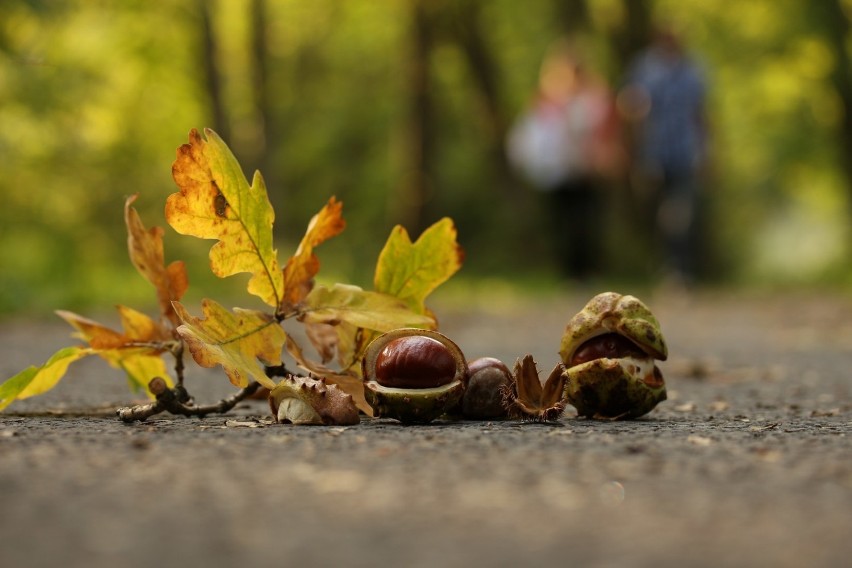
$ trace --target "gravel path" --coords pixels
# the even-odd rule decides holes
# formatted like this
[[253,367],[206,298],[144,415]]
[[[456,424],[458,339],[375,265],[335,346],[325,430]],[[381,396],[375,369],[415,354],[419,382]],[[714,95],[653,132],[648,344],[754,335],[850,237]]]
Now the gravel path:
[[[644,297],[661,321],[673,357],[662,365],[671,397],[649,416],[636,421],[607,423],[578,419],[570,412],[553,426],[507,422],[436,423],[430,426],[404,427],[382,419],[351,427],[300,427],[270,425],[264,403],[245,403],[228,415],[201,420],[165,417],[127,426],[115,420],[108,410],[129,400],[123,378],[100,361],[81,361],[53,393],[11,405],[0,417],[0,567],[39,566],[516,566],[520,565],[631,566],[846,566],[852,549],[852,298],[827,294],[758,296],[702,293],[693,297]],[[554,365],[562,327],[588,297],[579,294],[559,299],[438,307],[443,331],[455,339],[470,358],[491,354],[510,361],[530,351],[543,371]],[[5,378],[70,343],[62,325],[17,321],[0,324],[0,375]],[[188,377],[190,389],[205,403],[230,392],[226,379],[218,372],[196,372]]]

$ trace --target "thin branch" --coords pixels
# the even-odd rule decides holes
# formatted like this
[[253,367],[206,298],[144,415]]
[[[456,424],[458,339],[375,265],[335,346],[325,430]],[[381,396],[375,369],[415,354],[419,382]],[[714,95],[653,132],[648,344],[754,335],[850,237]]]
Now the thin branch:
[[[209,414],[223,414],[229,411],[244,399],[264,390],[260,383],[253,381],[232,395],[212,404],[199,406],[195,404],[183,384],[183,343],[179,348],[172,351],[176,359],[175,369],[178,379],[178,384],[170,389],[164,379],[157,377],[151,380],[148,386],[150,391],[155,395],[156,400],[149,403],[128,407],[117,408],[116,414],[119,419],[125,422],[143,421],[150,417],[163,412],[167,412],[176,415],[204,417]],[[284,365],[265,366],[265,372],[268,377],[285,377],[294,374]]]
[[240,402],[255,393],[260,387],[260,383],[253,381],[232,395],[212,404],[196,406],[192,402],[186,390],[180,385],[170,389],[162,378],[156,376],[149,384],[149,389],[157,397],[154,402],[132,407],[124,407],[116,410],[117,417],[125,422],[143,421],[148,418],[165,411],[178,415],[204,417],[209,414],[216,413],[222,414],[229,411]]
[[133,341],[122,344],[122,348],[138,348],[151,349],[157,351],[174,353],[177,351],[183,351],[182,342],[178,341]]

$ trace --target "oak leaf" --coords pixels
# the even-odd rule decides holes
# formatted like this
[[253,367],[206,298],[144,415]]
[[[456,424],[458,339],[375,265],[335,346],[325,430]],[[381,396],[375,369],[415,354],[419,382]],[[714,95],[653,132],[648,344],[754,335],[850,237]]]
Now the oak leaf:
[[287,337],[285,332],[274,317],[263,312],[235,308],[232,313],[214,301],[207,299],[202,301],[203,318],[197,318],[190,315],[180,303],[175,303],[175,309],[183,324],[177,328],[196,362],[203,367],[210,368],[218,364],[222,366],[232,383],[238,387],[246,387],[251,379],[270,389],[275,388],[275,382],[268,378],[260,362],[270,366],[281,365],[281,353]]
[[55,313],[77,330],[77,337],[86,341],[91,349],[89,353],[100,356],[112,366],[123,370],[126,374],[132,390],[144,390],[151,396],[147,384],[155,377],[162,377],[170,386],[171,383],[162,354],[169,350],[173,341],[169,332],[158,323],[145,314],[124,306],[118,306],[123,332],[119,332],[92,320],[68,311],[59,310]]
[[312,249],[329,239],[339,234],[345,229],[345,222],[342,217],[342,203],[332,197],[329,201],[310,221],[306,232],[295,253],[288,261],[283,271],[284,285],[284,303],[287,308],[295,307],[306,297],[313,287],[313,280],[319,271],[320,263]]
[[316,286],[305,299],[302,306],[300,320],[304,322],[337,324],[344,322],[360,328],[364,328],[380,332],[384,332],[401,327],[427,327],[434,324],[434,319],[428,315],[415,313],[401,300],[390,295],[366,291],[356,286],[337,283],[333,287]]
[[[399,224],[392,230],[378,258],[374,278],[374,291],[395,297],[404,302],[413,313],[427,316],[432,320],[424,325],[414,326],[432,329],[437,329],[437,322],[425,304],[426,297],[459,270],[464,260],[464,252],[457,240],[457,231],[451,218],[443,218],[425,230],[413,244],[407,231]],[[349,369],[356,373],[360,372],[360,360],[366,347],[378,334],[350,324],[344,323],[337,327],[337,338],[336,345],[338,362],[343,369]],[[314,343],[320,353],[324,353],[325,345]]]
[[209,251],[211,270],[221,278],[244,272],[251,273],[247,288],[248,292],[261,298],[265,303],[278,309],[282,304],[284,296],[284,277],[278,263],[272,232],[274,214],[262,176],[257,171],[250,186],[238,162],[227,146],[217,134],[209,129],[204,129],[205,139],[194,128],[189,135],[190,142],[179,147],[172,169],[173,178],[180,191],[169,196],[166,203],[166,220],[179,233],[219,241]]
[[65,374],[69,365],[73,362],[92,353],[91,349],[80,347],[68,347],[60,350],[48,359],[46,363],[40,367],[30,366],[4,382],[0,386],[0,411],[4,409],[15,400],[19,400],[44,393],[54,388]]
[[425,300],[427,296],[459,270],[464,260],[464,251],[457,242],[457,231],[452,220],[448,218],[443,218],[425,230],[413,244],[408,233],[402,226],[395,226],[378,258],[374,279],[374,290],[394,296],[402,300],[413,310],[418,313],[425,313]]
[[171,303],[180,300],[188,288],[188,279],[185,266],[182,261],[175,261],[166,266],[164,262],[163,230],[160,226],[146,229],[137,212],[132,206],[137,197],[137,193],[126,199],[124,213],[128,236],[128,250],[131,261],[141,275],[153,285],[156,289],[161,316],[175,327],[180,323]]

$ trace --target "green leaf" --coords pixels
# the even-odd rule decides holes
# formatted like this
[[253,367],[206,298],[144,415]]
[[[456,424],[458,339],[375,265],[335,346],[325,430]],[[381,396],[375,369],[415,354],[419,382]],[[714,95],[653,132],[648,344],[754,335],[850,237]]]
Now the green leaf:
[[425,299],[432,291],[451,277],[461,266],[464,259],[464,252],[456,240],[457,232],[452,220],[447,217],[430,226],[413,244],[404,227],[397,226],[393,229],[378,259],[374,280],[375,290],[401,299],[413,310],[419,313],[425,313]]
[[40,367],[32,366],[12,377],[0,385],[0,410],[4,409],[15,400],[19,400],[44,393],[55,387],[65,374],[70,364],[81,358],[94,353],[94,350],[82,347],[68,347],[62,349],[49,358],[47,362]]
[[415,313],[402,300],[386,294],[366,291],[356,286],[340,284],[336,284],[330,288],[322,286],[315,287],[305,300],[300,319],[307,323],[326,323],[334,325],[344,322],[357,327],[383,332],[402,327],[429,327],[434,325],[434,319],[428,315]]
[[257,171],[250,187],[237,160],[219,136],[210,129],[205,129],[206,140],[194,128],[190,133],[190,143],[180,146],[172,170],[174,179],[180,191],[169,196],[166,205],[166,220],[177,232],[202,238],[219,240],[210,251],[211,270],[221,278],[244,272],[252,274],[246,289],[276,309],[283,303],[284,277],[278,263],[272,232],[274,214],[262,176]]
[[222,366],[232,383],[239,387],[245,387],[251,378],[269,389],[275,388],[275,382],[268,378],[258,359],[267,365],[281,365],[281,353],[286,340],[286,333],[275,318],[262,312],[235,308],[233,314],[213,300],[202,300],[203,318],[196,318],[190,315],[181,304],[175,303],[175,309],[183,324],[176,329],[186,343],[195,361],[203,367],[210,368],[218,364]]

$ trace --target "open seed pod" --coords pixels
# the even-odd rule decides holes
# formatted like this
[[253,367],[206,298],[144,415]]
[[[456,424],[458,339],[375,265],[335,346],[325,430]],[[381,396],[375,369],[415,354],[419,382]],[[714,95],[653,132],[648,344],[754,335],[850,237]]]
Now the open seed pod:
[[456,405],[462,396],[467,368],[463,354],[457,345],[441,333],[435,331],[411,328],[401,328],[381,335],[368,345],[362,363],[365,398],[373,409],[376,417],[387,417],[396,419],[404,423],[428,423]]
[[558,420],[565,410],[566,405],[563,398],[565,379],[563,372],[564,368],[562,364],[557,364],[542,384],[533,355],[529,354],[517,360],[514,369],[514,381],[508,386],[502,388],[503,404],[511,418],[535,422],[549,422]]
[[656,359],[663,360],[667,359],[667,348],[657,320],[646,306],[635,297],[608,292],[596,296],[577,314],[570,320],[562,339],[560,355],[566,368],[563,374],[566,379],[564,393],[565,399],[576,408],[580,416],[603,419],[636,418],[649,412],[660,402],[666,399],[665,384],[661,373],[654,363]]
[[269,401],[274,421],[281,423],[291,423],[297,425],[354,425],[361,421],[351,395],[345,393],[335,385],[326,384],[324,380],[290,375],[282,380],[269,394]]

